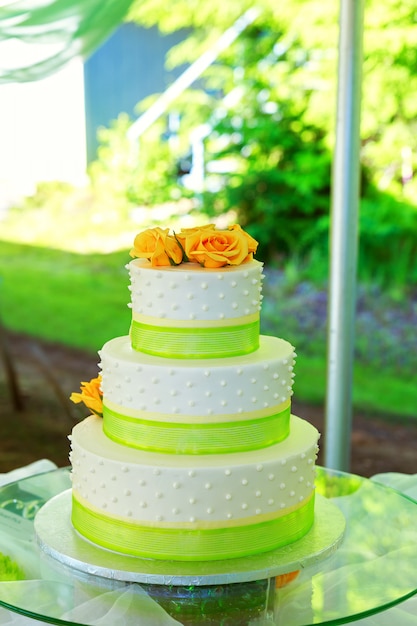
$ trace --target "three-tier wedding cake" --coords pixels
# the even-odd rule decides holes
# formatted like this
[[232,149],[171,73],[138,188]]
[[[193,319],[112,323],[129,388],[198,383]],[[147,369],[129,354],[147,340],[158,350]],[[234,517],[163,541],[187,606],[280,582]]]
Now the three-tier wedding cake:
[[310,423],[290,414],[295,355],[294,348],[285,340],[260,334],[259,325],[261,302],[262,264],[253,258],[257,243],[237,225],[221,231],[211,225],[171,234],[167,229],[149,229],[136,237],[128,267],[131,280],[132,323],[129,336],[113,338],[100,350],[101,374],[71,397],[75,401],[83,400],[94,413],[73,428],[71,438],[72,488],[72,523],[77,532],[99,546],[129,555],[159,559],[193,561],[216,560],[257,554],[290,544],[306,535],[314,523],[314,485],[318,432]]

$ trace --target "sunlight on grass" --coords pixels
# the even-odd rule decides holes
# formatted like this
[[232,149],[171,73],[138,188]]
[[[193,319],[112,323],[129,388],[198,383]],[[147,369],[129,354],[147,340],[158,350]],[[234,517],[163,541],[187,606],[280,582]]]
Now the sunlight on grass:
[[127,334],[130,322],[130,313],[127,304],[129,298],[128,285],[128,275],[124,267],[129,258],[127,251],[109,254],[85,255],[31,246],[1,243],[0,256],[2,271],[1,298],[3,323],[10,329],[93,352],[97,351],[105,341],[118,334]]
[[85,207],[89,200],[88,191],[79,189],[75,193],[78,198],[77,207],[74,211],[74,199],[72,199],[70,210],[64,204],[56,207],[56,216],[49,205],[47,208],[41,206],[26,210],[13,209],[1,223],[1,239],[5,241],[45,247],[87,254],[96,252],[107,253],[130,248],[137,233],[142,230],[156,226],[178,230],[206,223],[208,218],[194,209],[193,205],[187,200],[175,203],[169,203],[154,207],[135,207],[123,212],[114,207],[98,206],[97,199],[93,208]]

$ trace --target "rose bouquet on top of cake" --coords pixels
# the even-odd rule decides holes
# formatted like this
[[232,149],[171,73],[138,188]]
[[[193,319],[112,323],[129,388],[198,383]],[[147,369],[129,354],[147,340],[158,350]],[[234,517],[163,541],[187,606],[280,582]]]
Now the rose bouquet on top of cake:
[[195,262],[206,268],[219,268],[228,265],[240,265],[253,259],[253,255],[257,249],[258,243],[237,224],[230,225],[227,230],[218,230],[213,224],[193,228],[181,229],[179,233],[170,234],[169,229],[163,229],[158,227],[148,229],[138,234],[135,238],[133,247],[129,254],[133,257],[148,259],[153,267],[158,267],[172,265],[178,265],[184,262]]

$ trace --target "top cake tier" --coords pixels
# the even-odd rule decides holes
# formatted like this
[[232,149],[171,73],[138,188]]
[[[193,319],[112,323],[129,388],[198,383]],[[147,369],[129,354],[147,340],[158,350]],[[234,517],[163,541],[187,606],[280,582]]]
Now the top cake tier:
[[137,351],[161,357],[194,359],[232,357],[252,353],[259,348],[259,326],[262,284],[262,263],[254,259],[241,265],[209,269],[194,263],[185,263],[178,266],[153,267],[147,259],[135,259],[128,264],[131,282],[132,320],[130,335],[132,346]]

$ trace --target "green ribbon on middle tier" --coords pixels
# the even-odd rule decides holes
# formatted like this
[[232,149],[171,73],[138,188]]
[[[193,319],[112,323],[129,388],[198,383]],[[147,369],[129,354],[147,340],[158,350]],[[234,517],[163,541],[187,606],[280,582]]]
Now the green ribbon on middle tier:
[[179,422],[168,421],[158,421],[124,415],[106,406],[103,407],[103,429],[105,434],[114,441],[130,447],[155,452],[174,454],[219,454],[255,450],[272,445],[284,440],[289,435],[290,425],[290,401],[281,411],[269,415],[243,420],[208,422],[203,423]]

